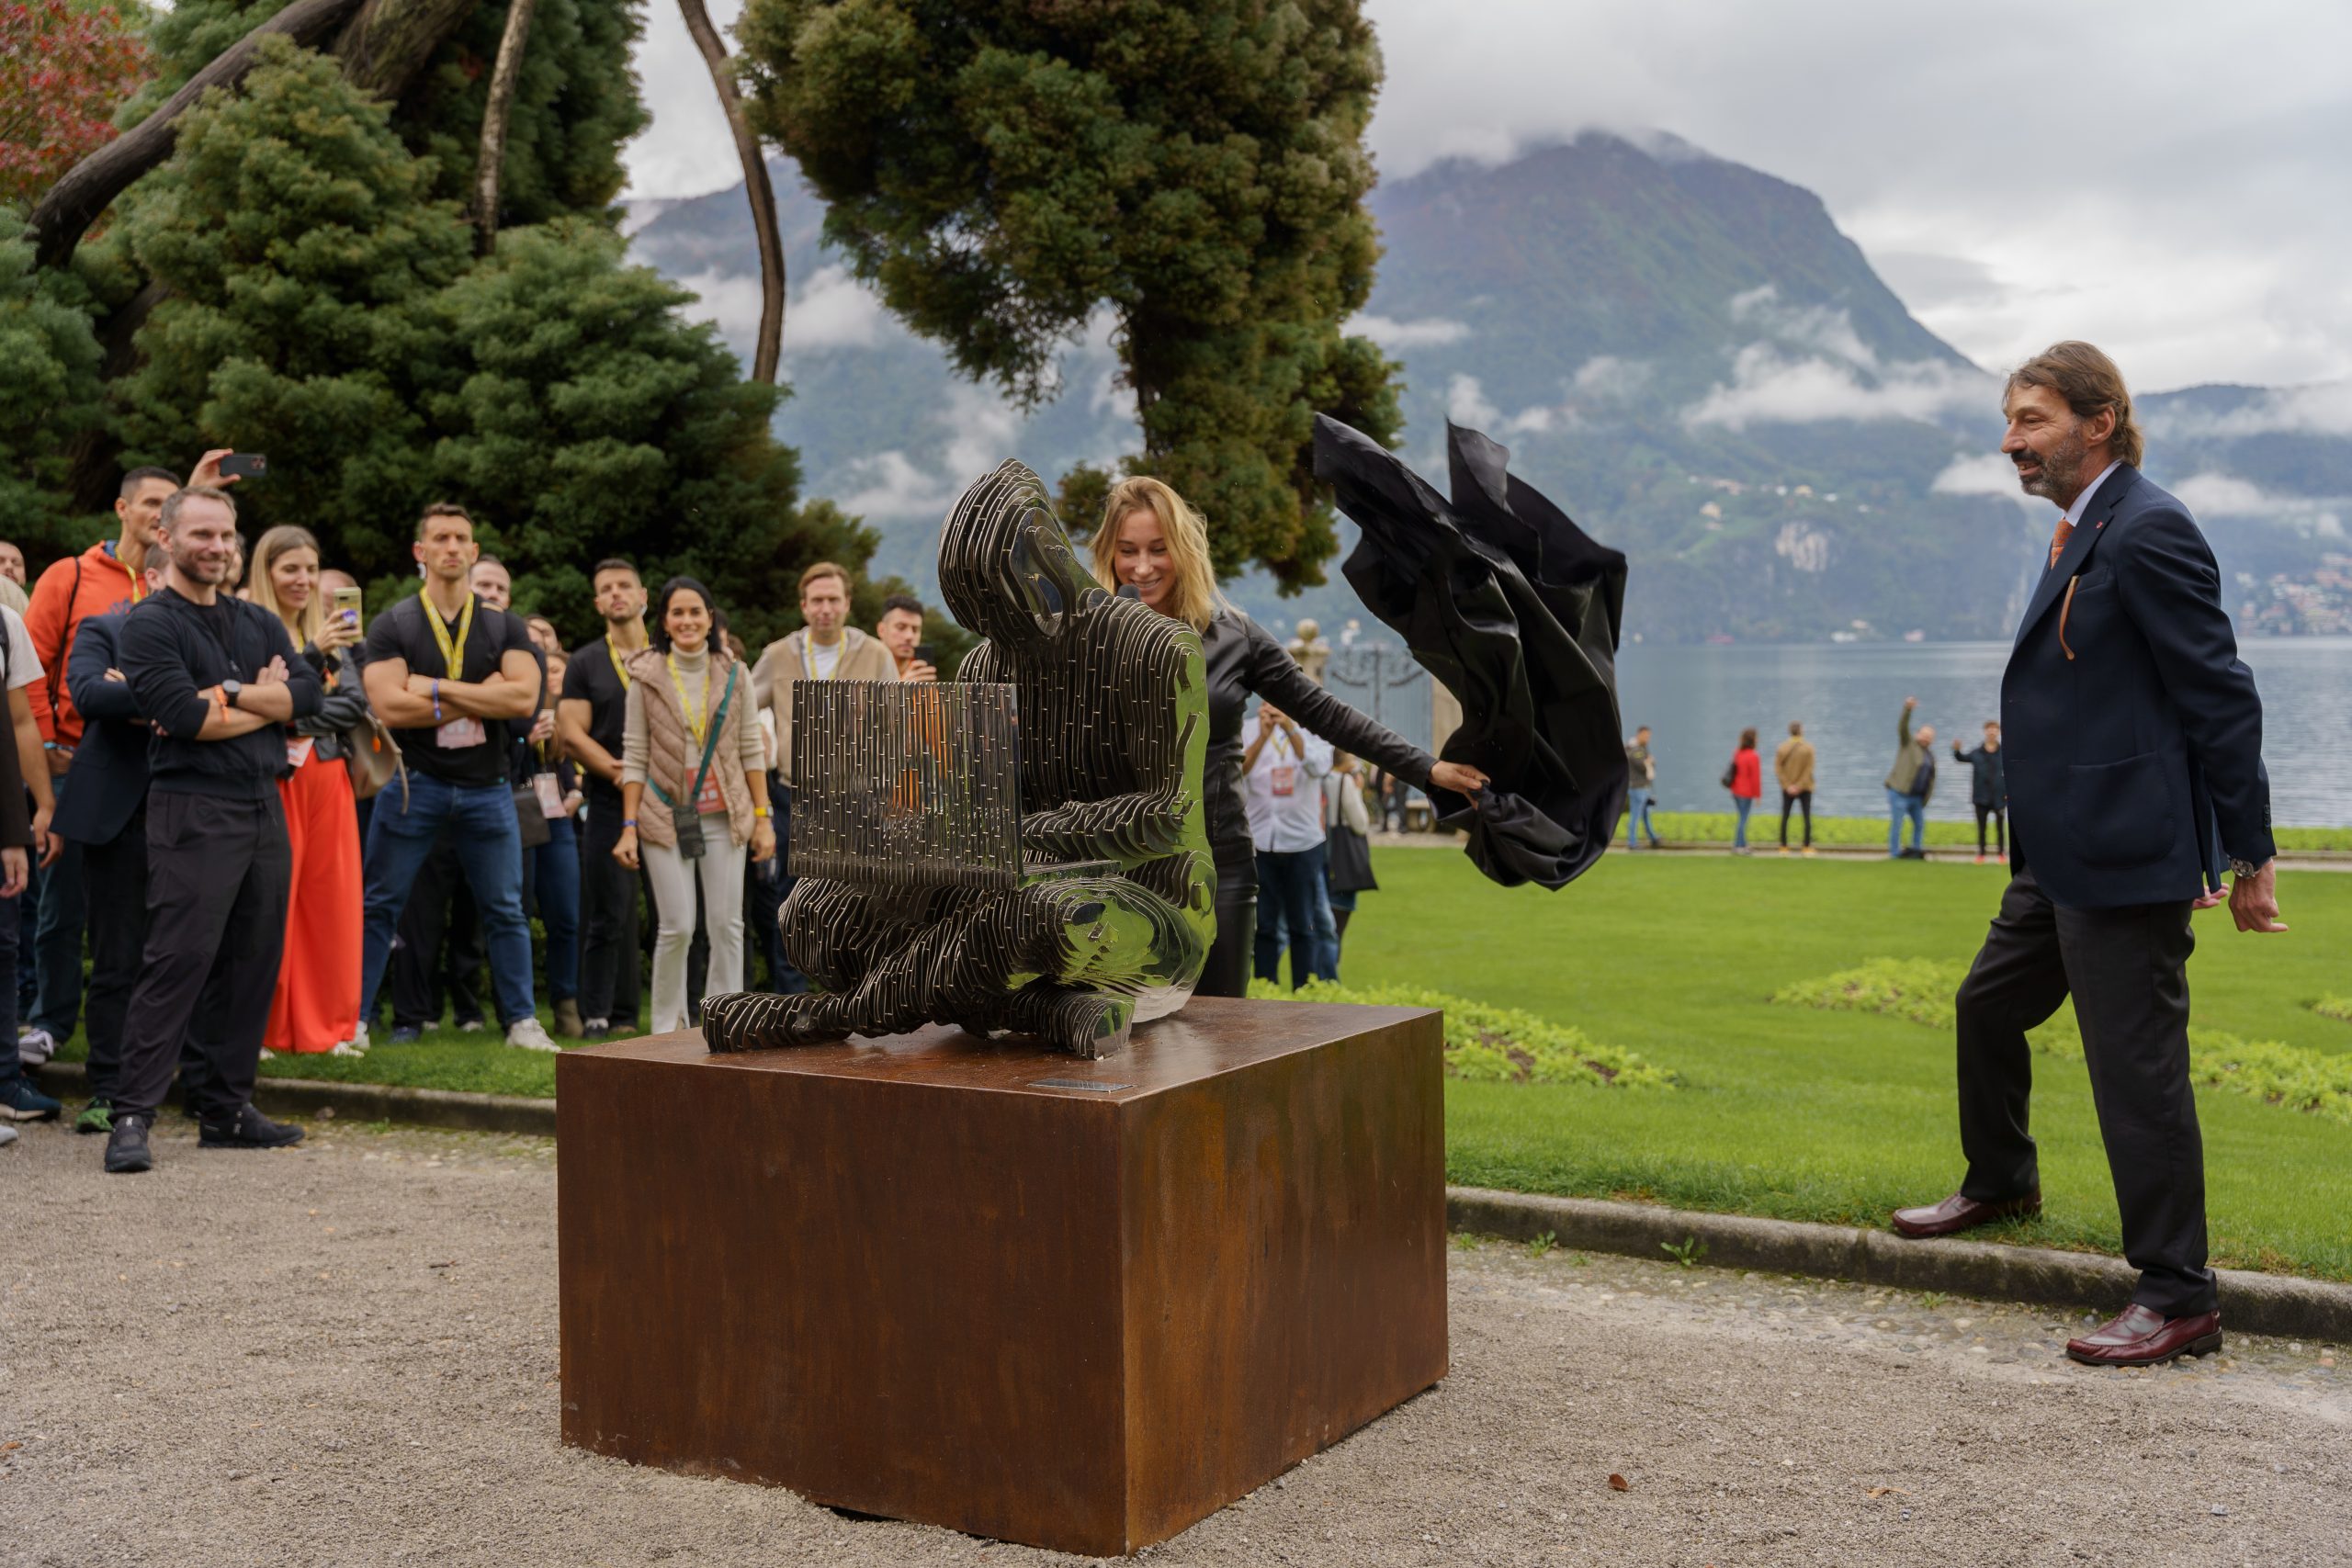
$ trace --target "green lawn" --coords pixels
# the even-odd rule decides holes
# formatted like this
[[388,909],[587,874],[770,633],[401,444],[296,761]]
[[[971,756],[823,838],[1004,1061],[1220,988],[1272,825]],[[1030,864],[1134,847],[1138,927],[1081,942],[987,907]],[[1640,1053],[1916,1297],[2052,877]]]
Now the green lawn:
[[[1419,848],[1374,851],[1383,890],[1364,897],[1348,938],[1342,977],[1351,986],[1417,986],[1532,1012],[1679,1076],[1671,1090],[1449,1080],[1449,1169],[1453,1181],[1545,1192],[1645,1198],[1697,1208],[1871,1225],[1893,1206],[1940,1198],[1959,1179],[1949,1033],[1894,1017],[1772,1004],[1773,991],[1878,958],[1966,961],[1996,905],[2004,872],[1996,865],[1614,855],[1561,894],[1492,886],[1458,852]],[[2352,1280],[2352,1125],[2210,1089],[2200,1093],[2216,1261]],[[2352,952],[2352,874],[2302,872],[2281,878],[2287,936],[2240,936],[2219,909],[2197,917],[2201,947],[2190,968],[2196,1024],[2242,1037],[2352,1054],[2352,1022],[2322,1015],[2311,1004],[2346,992],[2346,954]],[[2112,1194],[2081,1063],[2037,1055],[2045,1216],[1993,1235],[2112,1251],[2120,1246]],[[264,1073],[548,1097],[553,1093],[553,1058],[507,1048],[493,1035],[439,1032],[415,1045],[379,1044],[365,1058],[268,1059]]]
[[[1671,1092],[1453,1081],[1448,1085],[1449,1169],[1455,1182],[1577,1195],[1641,1197],[1697,1208],[1843,1223],[1880,1224],[1889,1207],[1941,1198],[1960,1177],[1950,1036],[1896,1018],[1770,1004],[1773,990],[1875,957],[1966,960],[1995,908],[2004,874],[1998,866],[1613,855],[1563,893],[1491,886],[1457,853],[1395,849],[1375,853],[1383,891],[1364,896],[1347,941],[1341,977],[1351,986],[1409,982],[1566,1021],[1681,1075],[1685,1087]],[[2352,1126],[2225,1092],[2200,1094],[2216,1261],[2352,1278]],[[2200,945],[2190,976],[2198,1024],[2335,1053],[2352,1052],[2352,1025],[2316,1014],[2308,1004],[2344,988],[2345,954],[2352,950],[2352,874],[2306,872],[2281,879],[2287,936],[2240,936],[2219,909],[2197,917]],[[1994,1235],[2112,1251],[2120,1247],[2111,1189],[2081,1064],[2040,1056],[2034,1122],[2041,1148],[2045,1216]]]
[[[1730,844],[1737,820],[1731,811],[1713,813],[1652,811],[1651,823],[1668,844]],[[1883,848],[1887,840],[1888,821],[1884,817],[1815,817],[1814,826],[1816,845]],[[2278,849],[2284,853],[2352,850],[2352,828],[2279,827],[2273,830]],[[1752,813],[1748,829],[1750,845],[1777,849],[1779,839],[1779,807],[1776,796],[1768,794]],[[1928,820],[1925,841],[1928,847],[1973,848],[1976,841],[1973,821]],[[1791,843],[1801,842],[1802,818],[1792,812],[1790,823]],[[1617,830],[1623,842],[1623,817]]]

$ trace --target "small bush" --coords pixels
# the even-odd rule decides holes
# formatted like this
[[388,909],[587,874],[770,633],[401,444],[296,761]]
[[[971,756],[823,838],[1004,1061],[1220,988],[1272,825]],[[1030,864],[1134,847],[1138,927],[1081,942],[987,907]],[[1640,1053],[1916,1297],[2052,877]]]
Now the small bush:
[[1295,993],[1261,980],[1251,983],[1249,995],[1261,999],[1298,1000],[1435,1009],[1442,1011],[1447,1072],[1465,1081],[1571,1084],[1623,1089],[1670,1089],[1679,1087],[1677,1076],[1625,1048],[1594,1042],[1580,1030],[1516,1010],[1500,1008],[1449,994],[1408,986],[1349,987],[1314,981]]
[[2335,996],[2324,996],[2311,1004],[2313,1010],[2322,1016],[2342,1021],[2352,1022],[2352,997]]

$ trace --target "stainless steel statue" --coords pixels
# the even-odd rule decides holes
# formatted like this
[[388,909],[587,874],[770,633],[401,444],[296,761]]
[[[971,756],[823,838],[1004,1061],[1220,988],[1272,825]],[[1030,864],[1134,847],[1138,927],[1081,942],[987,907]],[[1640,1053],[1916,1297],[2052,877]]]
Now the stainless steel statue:
[[938,570],[945,604],[960,624],[986,637],[950,685],[802,682],[794,686],[796,752],[801,761],[788,855],[798,882],[780,914],[785,948],[822,993],[788,997],[734,992],[705,999],[703,1032],[714,1052],[777,1047],[944,1021],[978,1032],[1022,1032],[1086,1057],[1123,1049],[1132,1024],[1172,1013],[1189,998],[1214,935],[1214,880],[1203,807],[1207,687],[1199,637],[1188,626],[1101,589],[1079,559],[1036,474],[1012,461],[969,487],[944,525]]

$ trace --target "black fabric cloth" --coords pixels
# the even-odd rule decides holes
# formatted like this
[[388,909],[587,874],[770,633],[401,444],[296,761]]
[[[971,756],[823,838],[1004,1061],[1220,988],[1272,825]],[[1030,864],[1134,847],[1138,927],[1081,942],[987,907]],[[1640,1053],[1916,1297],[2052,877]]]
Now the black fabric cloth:
[[273,660],[284,660],[296,719],[317,714],[323,694],[318,675],[293,647],[277,617],[249,603],[223,596],[210,605],[198,605],[167,586],[144,599],[127,613],[119,635],[119,665],[141,713],[159,728],[148,748],[151,793],[196,793],[244,801],[277,800],[276,780],[288,773],[283,727],[273,724],[228,739],[201,740],[196,738],[214,708],[204,692],[232,679],[248,687]]
[[119,670],[119,639],[130,602],[126,601],[120,609],[85,617],[79,623],[68,659],[67,688],[85,722],[84,735],[68,773],[61,781],[51,829],[67,840],[90,845],[114,840],[142,809],[149,787],[149,748],[153,730],[143,717],[127,680],[107,680],[107,670]]
[[642,954],[639,933],[639,874],[621,865],[612,855],[621,831],[622,815],[617,792],[605,803],[598,803],[592,784],[587,812],[582,825],[582,944],[580,1008],[584,1019],[603,1018],[635,1033],[641,997]]
[[[560,699],[586,702],[591,712],[586,728],[590,738],[616,761],[622,756],[626,729],[627,687],[612,661],[610,645],[601,637],[571,650]],[[616,810],[622,798],[619,786],[582,769],[588,800],[606,802]]]
[[206,1072],[190,1077],[191,1109],[207,1122],[229,1122],[250,1100],[283,950],[291,860],[280,797],[274,788],[255,801],[159,788],[147,811],[150,923],[141,972],[126,1017],[115,1112],[152,1115],[159,1109],[187,1040],[204,1054]]
[[2203,886],[2208,828],[2217,824],[2221,857],[2262,865],[2275,856],[2268,778],[2261,758],[2262,705],[2221,598],[2221,578],[2212,554],[2184,505],[2126,464],[2095,491],[2054,566],[2044,573],[2026,608],[2002,682],[2001,717],[2014,863],[2030,867],[2052,900],[2072,908],[2122,908],[2195,897]]
[[1803,847],[1811,848],[1813,841],[1813,792],[1809,790],[1792,793],[1782,791],[1780,821],[1780,843],[1784,849],[1787,845],[1790,815],[1792,807],[1801,807],[1803,825]]
[[1209,739],[1204,778],[1204,804],[1209,840],[1218,873],[1219,898],[1256,888],[1256,851],[1249,829],[1243,770],[1245,710],[1252,694],[1272,703],[1304,729],[1425,789],[1434,758],[1327,692],[1306,674],[1283,647],[1245,614],[1228,609],[1217,611],[1203,638],[1209,692]]
[[[510,763],[510,744],[514,733],[527,734],[533,719],[484,721],[485,744],[451,750],[438,744],[436,725],[393,730],[407,765],[451,784],[469,787],[504,783]],[[435,615],[420,594],[408,596],[377,617],[367,634],[364,660],[368,665],[389,659],[403,661],[410,673],[448,679],[448,665],[426,616]],[[500,671],[504,653],[517,649],[531,653],[545,679],[544,657],[528,637],[527,625],[521,617],[492,608],[476,598],[456,678],[469,683],[482,683]],[[447,720],[464,716],[445,708]]]
[[1216,931],[1205,965],[1193,994],[1198,996],[1237,998],[1244,996],[1254,967],[1257,904],[1253,871],[1250,887],[1238,892],[1229,891],[1222,880],[1215,901]]
[[2200,1134],[2189,1074],[2188,960],[2194,945],[2188,900],[2086,909],[2056,906],[2028,869],[2015,873],[1982,948],[1956,997],[1961,1142],[1969,1165],[1962,1192],[1981,1201],[2012,1198],[2040,1189],[2036,1146],[2028,1131],[2032,1067],[2026,1034],[2072,997],[2119,1205],[2125,1257],[2142,1274],[2132,1299],[2169,1317],[2204,1313],[2216,1307],[2215,1278],[2207,1265],[2207,1229]]
[[1480,434],[1448,423],[1451,502],[1419,478],[1394,454],[1351,427],[1318,414],[1315,437],[1315,474],[1336,488],[1338,506],[1363,530],[1342,571],[1366,604],[1461,703],[1464,722],[1443,744],[1443,760],[1480,767],[1494,782],[1477,804],[1445,790],[1430,791],[1442,826],[1467,831],[1469,857],[1496,882],[1561,887],[1600,859],[1626,801],[1627,772],[1613,677],[1627,570],[1624,556],[1592,540],[1557,506],[1507,470],[1508,450]]
[[1997,748],[1983,746],[1964,751],[1955,743],[1952,750],[1955,760],[1968,764],[1972,771],[1971,800],[1979,808],[2002,807],[2006,798],[2006,780],[2002,751]]
[[2002,807],[1978,802],[1973,807],[1976,829],[1977,851],[1980,855],[1987,852],[1986,828],[1989,820],[1993,829],[1995,847],[2005,856],[2007,852],[2006,829]]
[[[90,885],[105,892],[89,903],[88,919],[91,964],[85,998],[89,1093],[96,1100],[112,1100],[119,1077],[129,1003],[137,983],[149,931],[147,828],[143,802],[113,839],[84,847],[84,872]],[[75,769],[83,767],[83,753],[77,751]]]

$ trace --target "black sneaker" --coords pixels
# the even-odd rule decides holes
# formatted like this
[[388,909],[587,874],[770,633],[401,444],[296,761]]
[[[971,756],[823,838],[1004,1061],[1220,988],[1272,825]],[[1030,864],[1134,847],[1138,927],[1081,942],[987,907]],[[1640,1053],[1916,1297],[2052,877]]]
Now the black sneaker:
[[300,1126],[270,1121],[249,1103],[242,1108],[233,1121],[224,1124],[203,1122],[200,1127],[199,1148],[274,1149],[301,1142],[306,1133]]
[[102,1163],[107,1173],[137,1173],[151,1170],[153,1161],[149,1144],[149,1127],[152,1118],[133,1113],[114,1115]]

